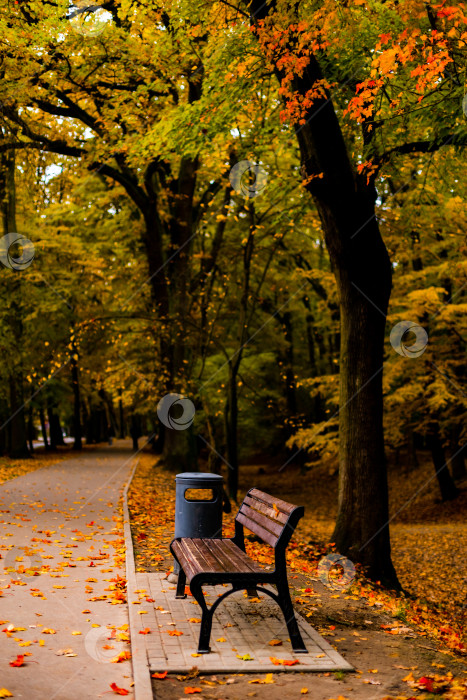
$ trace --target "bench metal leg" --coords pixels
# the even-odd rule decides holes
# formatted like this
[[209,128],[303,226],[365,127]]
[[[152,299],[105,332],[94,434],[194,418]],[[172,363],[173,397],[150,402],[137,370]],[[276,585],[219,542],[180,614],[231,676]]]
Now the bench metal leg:
[[178,599],[182,599],[186,598],[185,590],[186,580],[186,575],[182,568],[180,568],[178,575],[177,588],[175,597]]
[[293,649],[296,653],[308,653],[302,638],[296,618],[291,599],[287,581],[281,580],[277,582],[278,601],[284,616]]
[[199,583],[194,583],[192,582],[190,587],[191,593],[202,609],[202,618],[197,653],[203,654],[210,653],[210,640],[212,623],[213,611],[208,608],[203,594],[202,587]]

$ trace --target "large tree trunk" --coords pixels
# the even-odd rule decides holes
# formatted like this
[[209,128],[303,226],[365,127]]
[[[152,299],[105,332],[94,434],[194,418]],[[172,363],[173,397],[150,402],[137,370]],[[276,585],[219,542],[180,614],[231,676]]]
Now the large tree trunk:
[[[331,97],[327,95],[315,100],[304,116],[304,123],[295,127],[302,163],[301,173],[317,207],[339,292],[341,323],[340,354],[340,425],[338,514],[333,539],[339,552],[362,564],[370,576],[390,586],[400,587],[391,559],[389,534],[387,473],[384,451],[382,415],[382,372],[386,314],[391,288],[391,265],[378,227],[375,211],[376,192],[373,185],[354,171]],[[294,77],[289,86],[293,92],[302,96],[312,93],[316,84],[324,78],[315,56],[311,55],[302,75]],[[262,19],[275,10],[275,0],[267,4],[259,0],[252,0],[250,6],[256,19]],[[276,73],[279,80],[286,80],[286,70],[278,68]],[[294,39],[292,32],[288,43],[292,48]]]
[[[10,306],[7,325],[7,335],[11,338],[9,377],[10,418],[7,422],[9,437],[9,457],[22,458],[29,456],[23,398],[22,347],[23,324],[22,319],[22,295],[20,283],[20,271],[13,269],[8,271],[6,281]],[[0,154],[0,208],[4,235],[17,232],[16,209],[15,158],[14,151]],[[3,135],[1,128],[0,135]]]

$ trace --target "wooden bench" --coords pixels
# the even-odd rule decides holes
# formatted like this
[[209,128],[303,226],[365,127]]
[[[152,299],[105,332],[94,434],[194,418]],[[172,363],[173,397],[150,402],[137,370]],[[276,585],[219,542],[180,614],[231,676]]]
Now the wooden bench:
[[[231,538],[175,538],[170,545],[170,549],[180,567],[175,598],[186,598],[185,587],[188,578],[191,593],[202,609],[202,616],[198,647],[198,653],[210,653],[209,647],[213,614],[218,605],[230,594],[239,590],[260,591],[272,597],[279,605],[284,616],[294,652],[307,653],[296,619],[290,596],[287,578],[285,552],[292,535],[305,510],[303,506],[298,507],[253,488],[247,494],[235,518],[235,536]],[[262,567],[245,553],[244,527],[256,535],[265,543],[274,548],[274,567],[271,571]],[[208,608],[202,589],[202,585],[215,585],[229,583],[231,587]],[[276,588],[276,593],[257,584],[273,584]]]

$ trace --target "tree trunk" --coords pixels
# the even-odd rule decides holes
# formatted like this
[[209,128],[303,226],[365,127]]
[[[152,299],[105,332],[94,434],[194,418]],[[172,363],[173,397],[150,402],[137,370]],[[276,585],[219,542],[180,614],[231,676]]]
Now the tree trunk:
[[125,428],[124,415],[122,399],[122,390],[120,387],[119,392],[119,399],[118,403],[119,415],[119,437],[120,439],[124,439],[126,434]]
[[238,426],[238,407],[237,384],[237,377],[238,367],[229,363],[229,377],[227,391],[227,398],[224,413],[224,418],[228,473],[227,479],[229,496],[235,503],[237,502],[238,480],[239,465],[238,460],[238,438],[237,434]]
[[417,469],[419,465],[416,448],[415,432],[410,428],[407,432],[408,461],[407,462],[409,468],[413,470]]
[[33,441],[35,438],[35,433],[33,419],[33,409],[32,402],[30,402],[28,412],[27,436],[28,440],[28,446],[31,453],[34,451]]
[[73,412],[73,432],[74,436],[73,451],[80,451],[82,448],[82,431],[81,414],[80,407],[81,409],[80,390],[79,379],[78,362],[76,358],[76,349],[75,345],[72,349],[71,364],[71,375],[74,401]]
[[39,411],[39,415],[41,427],[41,430],[43,438],[44,443],[44,447],[46,451],[49,450],[49,446],[46,427],[45,417],[44,410],[42,406],[40,406]]
[[433,463],[438,481],[441,497],[443,501],[452,500],[458,496],[458,490],[454,483],[448,468],[444,449],[439,434],[438,426],[433,424],[431,432],[427,438],[427,445],[431,452]]
[[55,450],[58,446],[62,446],[66,443],[64,443],[62,431],[58,414],[56,413],[53,405],[48,400],[47,407],[48,417],[49,423],[50,445],[52,450]]
[[10,457],[19,459],[26,458],[30,456],[27,444],[27,434],[23,403],[21,397],[18,393],[19,378],[11,375],[9,379],[10,399],[10,406],[11,416],[9,422],[9,432],[10,436],[8,453]]
[[[302,124],[294,124],[302,161],[301,174],[307,181],[306,187],[316,203],[339,293],[341,333],[340,341],[339,482],[338,514],[333,539],[339,552],[362,564],[369,576],[393,587],[401,588],[391,560],[389,535],[387,471],[384,453],[382,414],[382,372],[386,314],[391,288],[391,268],[388,254],[381,237],[375,213],[376,191],[373,184],[354,170],[330,94],[316,98],[306,112]],[[316,56],[312,54],[301,75],[296,75],[288,85],[294,93],[303,96],[311,94],[323,76]],[[272,14],[276,8],[276,2],[264,3],[260,0],[252,0],[249,5],[254,15],[254,22]],[[287,81],[287,69],[276,68],[277,79]],[[290,32],[288,45],[293,51],[294,33]]]
[[467,445],[465,442],[461,445],[459,442],[460,436],[460,429],[454,427],[451,432],[450,449],[451,458],[450,459],[452,475],[454,479],[460,481],[467,477],[467,472],[465,462],[465,457],[467,454]]

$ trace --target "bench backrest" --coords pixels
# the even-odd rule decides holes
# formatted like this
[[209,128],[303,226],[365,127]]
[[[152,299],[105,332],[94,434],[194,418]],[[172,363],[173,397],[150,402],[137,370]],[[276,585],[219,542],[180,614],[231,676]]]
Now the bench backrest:
[[291,504],[254,488],[247,493],[236,517],[238,522],[259,537],[266,543],[275,548],[279,545],[285,549],[299,520],[304,514],[304,507]]

